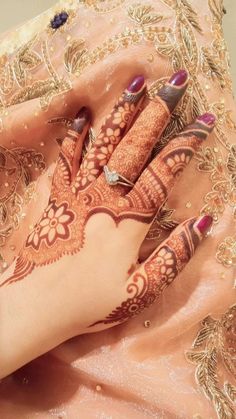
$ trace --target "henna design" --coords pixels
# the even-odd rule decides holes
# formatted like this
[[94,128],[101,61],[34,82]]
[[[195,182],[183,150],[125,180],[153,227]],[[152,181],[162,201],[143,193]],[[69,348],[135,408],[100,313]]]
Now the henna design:
[[[73,178],[73,174],[77,167],[81,156],[82,148],[82,144],[85,138],[88,131],[88,125],[91,118],[89,110],[83,106],[77,114],[73,123],[68,131],[67,135],[63,141],[61,149],[59,155],[56,168],[54,174],[52,185],[52,195],[54,189],[59,190],[69,186]],[[79,156],[77,151],[79,143],[80,141],[80,151]]]
[[170,284],[183,269],[194,253],[196,248],[200,242],[202,236],[200,231],[197,227],[195,218],[185,222],[174,231],[170,236],[131,277],[126,288],[127,293],[132,295],[118,307],[109,314],[105,319],[97,321],[89,326],[90,327],[100,324],[104,324],[121,323],[137,315],[156,301],[162,293],[165,288]]
[[143,204],[147,208],[155,210],[157,208],[161,206],[166,199],[167,195],[174,185],[176,180],[190,161],[192,157],[200,145],[207,137],[212,130],[212,127],[207,126],[197,121],[196,123],[189,126],[180,134],[174,139],[170,141],[167,145],[154,159],[144,171],[138,180],[130,193],[126,197],[132,204],[135,208],[143,208]]
[[[109,161],[109,169],[112,171],[117,171],[123,176],[128,179],[133,183],[135,182],[149,158],[154,147],[169,121],[171,115],[171,111],[174,109],[186,90],[188,77],[187,72],[184,70],[174,74],[166,85],[161,88],[153,101],[148,104],[132,127],[126,135],[122,142],[118,144]],[[119,187],[109,188],[104,177],[102,177],[100,186],[103,190],[105,189],[115,196],[123,192],[125,194],[127,191],[126,187]]]
[[49,204],[42,217],[28,237],[25,246],[28,247],[32,246],[35,250],[39,250],[40,244],[41,244],[44,240],[48,247],[52,247],[56,240],[68,240],[70,237],[70,225],[74,220],[75,216],[73,212],[68,209],[68,203],[64,202],[57,206],[56,201],[52,199]]
[[[96,140],[84,159],[82,163],[74,184],[73,190],[77,193],[80,191],[84,190],[98,177],[109,160],[113,152],[129,127],[134,117],[138,110],[140,105],[144,98],[145,89],[144,80],[140,83],[140,77],[133,80],[130,87],[126,90],[124,92],[115,105],[112,112],[106,119]],[[134,83],[138,80],[138,83]]]
[[[174,184],[176,176],[188,163],[195,150],[201,142],[199,138],[205,138],[213,128],[208,126],[203,118],[185,130],[182,136],[172,141],[148,167],[141,176],[131,192],[126,197],[119,196],[115,198],[111,193],[112,188],[104,183],[104,173],[91,184],[90,171],[86,173],[86,180],[83,184],[82,190],[78,190],[78,179],[82,172],[80,170],[77,177],[73,180],[73,169],[76,165],[79,158],[78,150],[82,150],[80,141],[88,130],[88,113],[83,107],[63,143],[54,177],[51,195],[48,207],[30,235],[18,257],[13,275],[2,282],[0,287],[17,281],[28,275],[35,267],[52,263],[67,254],[74,254],[80,251],[84,243],[85,227],[90,217],[96,213],[108,213],[117,225],[123,219],[131,219],[150,224],[159,207],[167,197],[168,192]],[[169,113],[161,99],[157,99],[140,118],[141,120],[138,132],[135,130],[137,138],[142,125],[140,146],[136,141],[137,152],[131,145],[131,156],[141,155],[145,160],[145,152],[147,155],[153,140],[154,132],[158,136]],[[127,118],[121,115],[120,100],[112,114],[106,121],[115,120],[123,126],[118,128],[113,126],[112,134],[106,122],[102,131],[102,145],[99,139],[93,151],[92,156],[98,153],[94,161],[106,162],[105,156],[112,152],[110,146],[117,142],[116,138],[120,136],[121,130],[128,126],[121,123]],[[133,136],[128,134],[123,141],[128,151],[128,145],[133,142]],[[134,82],[129,94],[132,99],[129,103],[137,100],[132,91],[138,89]],[[158,120],[158,115],[162,123],[155,123],[152,129],[147,129],[151,123],[150,118]],[[133,165],[127,165],[131,177],[136,168],[134,159]],[[87,158],[83,164],[84,168],[91,163],[92,159]],[[111,134],[104,146],[106,137],[107,132]],[[141,97],[143,93],[143,88],[137,94]],[[147,141],[141,142],[145,133]],[[168,87],[170,92],[177,87]],[[114,128],[120,131],[114,135]],[[115,156],[119,155],[118,150]]]
[[[131,219],[150,224],[158,208],[166,199],[168,192],[174,184],[175,179],[180,170],[188,163],[190,157],[201,142],[198,137],[194,136],[191,130],[187,127],[186,134],[171,141],[167,146],[150,164],[139,179],[131,192],[125,197],[119,197],[115,199],[110,195],[110,191],[101,187],[100,178],[95,184],[91,184],[89,188],[79,194],[73,192],[73,181],[69,186],[67,183],[69,174],[68,153],[66,161],[61,158],[69,151],[64,148],[63,152],[59,158],[57,175],[55,180],[49,205],[40,221],[36,225],[19,256],[13,276],[5,280],[0,286],[20,280],[31,272],[34,267],[49,264],[66,254],[74,254],[82,248],[84,241],[84,230],[87,222],[94,213],[106,213],[110,215],[117,225],[122,219]],[[203,124],[197,121],[197,126],[201,133],[207,135],[208,131]],[[198,135],[198,131],[194,126],[194,133]],[[64,143],[68,146],[68,140]]]

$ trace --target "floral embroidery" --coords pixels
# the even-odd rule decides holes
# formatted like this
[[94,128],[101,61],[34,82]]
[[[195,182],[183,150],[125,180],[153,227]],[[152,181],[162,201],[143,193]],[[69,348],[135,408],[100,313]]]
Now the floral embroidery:
[[216,259],[226,267],[228,268],[234,266],[232,267],[236,267],[236,235],[232,236],[234,237],[227,237],[223,242],[218,245],[218,247],[216,255]]
[[[35,182],[33,182],[33,171],[37,170],[41,172],[45,169],[45,163],[43,155],[32,149],[26,149],[18,147],[9,150],[1,146],[0,147],[0,169],[1,177],[0,200],[0,247],[4,246],[7,240],[19,226],[21,221],[21,217],[23,213],[23,207],[31,201],[35,191]],[[21,194],[22,188],[24,191],[23,197]]]
[[29,236],[26,243],[26,247],[32,246],[36,250],[38,250],[42,241],[45,241],[48,246],[52,246],[57,239],[65,240],[69,240],[70,234],[69,225],[73,222],[74,218],[74,213],[70,210],[68,210],[68,204],[64,202],[58,206],[56,204],[56,200],[52,200],[52,201],[47,208],[43,216]]
[[202,322],[202,327],[198,333],[196,338],[192,346],[192,350],[186,353],[187,359],[191,362],[196,365],[195,377],[198,384],[203,391],[206,397],[211,400],[215,409],[219,419],[235,418],[235,412],[233,404],[236,400],[236,388],[231,382],[225,382],[223,387],[221,384],[221,377],[218,372],[221,368],[226,369],[233,379],[236,379],[236,305],[232,305],[222,316],[219,320],[215,319],[210,316],[206,317]]
[[219,222],[221,213],[222,215],[227,204],[232,207],[233,214],[236,203],[236,182],[235,178],[236,158],[236,146],[235,144],[230,147],[228,156],[225,163],[219,153],[219,149],[216,147],[212,149],[209,147],[202,148],[197,152],[195,157],[198,162],[198,170],[204,172],[210,173],[210,178],[212,182],[212,190],[204,197],[205,204],[201,211],[202,214],[211,214],[215,222]]

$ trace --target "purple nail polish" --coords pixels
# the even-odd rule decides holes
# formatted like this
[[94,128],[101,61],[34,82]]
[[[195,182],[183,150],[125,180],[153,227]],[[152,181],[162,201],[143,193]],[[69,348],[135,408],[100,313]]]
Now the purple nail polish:
[[143,87],[144,83],[144,81],[145,81],[143,76],[141,74],[140,76],[136,76],[132,81],[128,88],[128,91],[132,93],[136,93]]
[[81,133],[85,125],[89,122],[90,118],[90,112],[88,108],[84,107],[82,107],[78,112],[75,117],[74,121],[71,128],[76,131],[80,133]]
[[188,78],[188,73],[187,71],[182,69],[182,70],[179,71],[173,74],[171,78],[169,80],[169,84],[171,84],[175,86],[180,86],[184,84]]
[[207,125],[211,126],[215,124],[216,119],[215,115],[214,115],[210,113],[206,113],[202,115],[197,118],[197,120],[202,122],[206,124]]
[[196,227],[197,227],[201,234],[203,234],[207,232],[211,226],[213,222],[213,220],[212,216],[208,215],[206,215],[202,217],[196,222]]

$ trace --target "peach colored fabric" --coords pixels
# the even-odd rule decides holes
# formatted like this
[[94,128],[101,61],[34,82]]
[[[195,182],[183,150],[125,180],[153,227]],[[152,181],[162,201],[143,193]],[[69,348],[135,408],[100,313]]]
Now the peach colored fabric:
[[[169,418],[216,418],[216,412],[212,404],[204,395],[194,379],[195,366],[186,360],[185,351],[189,350],[200,327],[200,322],[209,314],[216,318],[221,316],[235,300],[233,281],[235,277],[235,268],[226,268],[215,259],[217,247],[226,237],[235,235],[232,208],[226,199],[224,212],[214,226],[212,234],[199,250],[186,269],[153,306],[131,321],[103,332],[84,335],[69,341],[2,381],[0,385],[0,416],[5,419],[53,417],[74,419],[81,418]],[[44,174],[31,173],[37,185],[33,200],[22,209],[26,215],[20,223],[20,227],[8,238],[1,252],[5,260],[10,264],[29,231],[30,225],[36,221],[46,203],[50,188],[50,176],[58,150],[56,139],[64,136],[66,128],[59,124],[47,124],[49,119],[55,117],[73,117],[81,106],[88,106],[93,110],[95,132],[101,124],[102,119],[110,110],[115,99],[136,74],[144,73],[149,86],[155,81],[172,74],[171,60],[157,53],[158,45],[144,37],[132,45],[121,47],[92,63],[93,55],[89,53],[106,40],[127,29],[140,30],[154,26],[160,31],[163,26],[171,28],[177,37],[177,44],[181,44],[175,21],[177,12],[173,9],[174,1],[142,1],[141,5],[151,5],[150,15],[156,23],[139,25],[127,12],[133,3],[129,0],[116,2],[117,7],[109,12],[101,13],[102,1],[86,0],[77,6],[74,1],[72,8],[77,14],[65,30],[52,35],[43,24],[33,47],[34,52],[42,56],[42,41],[47,40],[47,47],[54,70],[44,63],[27,72],[25,85],[31,86],[28,96],[16,82],[10,94],[3,95],[1,146],[8,148],[21,147],[34,149],[43,154],[46,160],[47,170]],[[196,159],[190,165],[171,195],[168,206],[175,209],[174,218],[180,221],[199,213],[204,204],[204,198],[211,189],[210,173],[198,172]],[[195,83],[197,79],[206,95],[209,105],[200,103],[200,109],[205,110],[216,102],[224,105],[226,110],[232,111],[232,119],[236,118],[236,110],[231,91],[220,88],[217,79],[209,80],[198,65],[198,75],[192,78]],[[191,27],[196,39],[198,54],[202,45],[210,49],[216,37],[211,28],[216,19],[206,0],[192,0],[191,5],[196,11],[204,31],[202,35],[195,29]],[[34,81],[56,78],[56,72],[67,84],[65,91],[55,95],[42,110],[42,91],[30,99]],[[64,64],[66,45],[74,39],[83,39],[85,52],[80,68],[81,74],[69,74]],[[229,153],[219,142],[214,133],[208,141],[210,147],[217,147],[225,162]],[[224,122],[220,122],[229,144],[235,143],[235,134]],[[220,366],[220,381],[230,380],[229,374]],[[17,53],[5,58],[10,63],[17,57]],[[144,320],[150,320],[150,328],[144,328]],[[21,103],[13,104],[20,101],[18,93],[25,94]],[[105,6],[115,5],[114,1],[106,1]],[[190,75],[194,73],[195,68],[188,68]],[[191,208],[186,207],[186,202],[191,202]],[[62,4],[57,9],[69,7]],[[164,16],[158,21],[157,14]]]

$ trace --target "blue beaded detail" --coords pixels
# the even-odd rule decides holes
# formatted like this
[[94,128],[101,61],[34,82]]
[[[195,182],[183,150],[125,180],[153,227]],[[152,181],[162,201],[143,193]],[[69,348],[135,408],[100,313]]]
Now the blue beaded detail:
[[51,19],[50,25],[52,28],[53,29],[57,29],[61,26],[65,24],[69,16],[67,12],[64,11],[59,14],[56,14],[52,20]]

